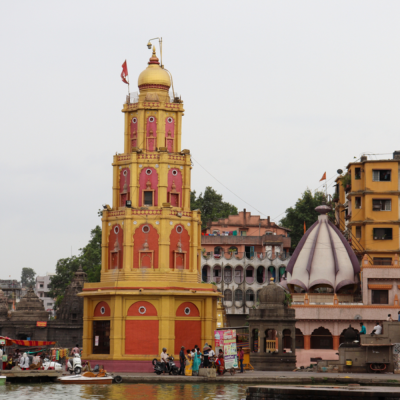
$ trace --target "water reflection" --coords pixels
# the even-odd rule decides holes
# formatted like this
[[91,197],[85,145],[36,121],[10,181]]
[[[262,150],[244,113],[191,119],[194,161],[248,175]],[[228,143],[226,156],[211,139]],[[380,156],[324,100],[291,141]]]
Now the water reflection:
[[6,399],[31,400],[58,400],[64,398],[110,400],[174,400],[178,399],[197,400],[232,399],[239,400],[245,398],[245,392],[247,385],[228,384],[226,385],[218,384],[198,383],[192,384],[188,383],[184,384],[140,384],[86,385],[64,385],[56,383],[47,383],[45,384],[13,384],[5,386],[0,386],[0,400]]

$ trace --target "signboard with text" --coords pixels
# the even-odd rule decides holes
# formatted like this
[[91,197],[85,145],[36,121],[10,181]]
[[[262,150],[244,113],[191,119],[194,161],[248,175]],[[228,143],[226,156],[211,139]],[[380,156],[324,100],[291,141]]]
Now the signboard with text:
[[47,321],[37,321],[37,322],[36,326],[39,327],[47,327]]
[[226,369],[237,368],[238,365],[237,360],[236,335],[236,330],[214,330],[215,344],[215,348],[219,347],[223,350],[224,354],[225,367]]

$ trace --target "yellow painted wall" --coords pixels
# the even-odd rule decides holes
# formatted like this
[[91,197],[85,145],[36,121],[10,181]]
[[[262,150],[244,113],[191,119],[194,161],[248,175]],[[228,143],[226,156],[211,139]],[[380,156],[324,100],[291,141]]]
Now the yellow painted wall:
[[[361,237],[358,241],[372,259],[375,257],[392,257],[400,250],[399,213],[399,160],[369,160],[361,162],[348,164],[348,171],[351,176],[351,188],[346,197],[345,189],[341,186],[339,178],[339,203],[344,204],[346,200],[350,202],[351,206],[351,217],[348,222],[353,236],[352,240],[356,240],[356,227],[361,227]],[[373,228],[391,228],[393,240],[378,240],[374,239]],[[373,200],[378,200],[381,199],[391,199],[391,211],[377,211],[373,209]],[[387,182],[373,180],[373,170],[391,170],[391,180]],[[341,225],[344,226],[344,213],[337,213],[341,221]],[[361,198],[361,208],[356,208],[356,197]],[[356,179],[356,168],[361,168],[361,173],[360,179]]]

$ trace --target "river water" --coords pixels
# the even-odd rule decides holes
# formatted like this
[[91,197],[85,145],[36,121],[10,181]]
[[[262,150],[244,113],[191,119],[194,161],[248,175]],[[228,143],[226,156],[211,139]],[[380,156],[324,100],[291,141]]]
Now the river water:
[[66,385],[58,383],[44,383],[42,384],[11,384],[4,386],[0,386],[0,400],[23,400],[27,399],[32,400],[76,400],[80,399],[101,400],[173,400],[181,399],[186,400],[212,400],[216,399],[223,400],[240,400],[245,399],[245,392],[248,385],[232,384],[212,384],[206,383],[192,384],[188,383],[182,384],[124,384],[98,385]]

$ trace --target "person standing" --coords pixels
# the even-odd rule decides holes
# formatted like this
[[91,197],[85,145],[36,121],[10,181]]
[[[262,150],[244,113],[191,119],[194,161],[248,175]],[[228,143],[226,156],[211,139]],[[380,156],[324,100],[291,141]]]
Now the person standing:
[[209,362],[213,368],[214,365],[213,365],[215,362],[215,353],[212,349],[212,346],[209,346],[210,349],[208,355],[209,358]]
[[398,320],[400,323],[400,311],[398,311]]
[[201,353],[199,349],[197,349],[199,348],[195,349],[193,362],[192,371],[193,375],[197,376],[199,373],[199,369],[201,362]]
[[187,350],[186,361],[185,372],[185,376],[192,376],[192,369],[193,363],[191,353],[189,349]]
[[390,313],[389,315],[388,313],[387,321],[389,322],[393,322],[393,320]]
[[204,368],[209,368],[209,352],[210,348],[208,344],[209,343],[205,343],[205,345],[203,349],[204,360],[203,363]]
[[181,375],[185,375],[185,361],[186,363],[185,351],[184,353],[185,348],[186,347],[182,346],[179,354],[180,364],[180,370],[179,374]]
[[239,347],[238,352],[238,357],[240,365],[240,373],[244,373],[243,363],[244,359],[244,352],[242,348],[243,347]]
[[360,324],[361,329],[360,334],[360,335],[362,334],[366,334],[366,327],[364,325],[362,321]]
[[168,358],[167,349],[163,347],[160,359],[161,362],[163,367],[163,374],[164,376],[166,371],[167,373],[168,369]]

